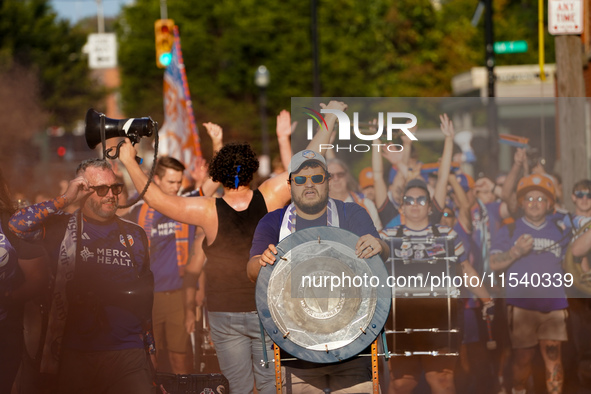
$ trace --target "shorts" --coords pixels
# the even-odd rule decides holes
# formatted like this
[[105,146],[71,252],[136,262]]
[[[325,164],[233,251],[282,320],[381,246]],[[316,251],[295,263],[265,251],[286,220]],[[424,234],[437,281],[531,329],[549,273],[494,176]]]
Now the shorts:
[[360,356],[341,363],[331,364],[318,364],[317,367],[301,369],[288,366],[282,366],[283,385],[282,394],[320,394],[328,392],[335,393],[368,393],[372,392],[373,383],[372,380],[371,357]]
[[168,292],[155,292],[153,310],[152,314],[153,318],[153,327],[156,349],[166,349],[173,352],[180,353],[187,353],[190,349],[189,335],[186,331],[185,326],[185,314],[182,289]]
[[512,346],[515,349],[528,348],[536,346],[542,340],[567,341],[567,331],[566,320],[568,313],[566,309],[562,309],[548,312],[543,312],[525,309],[511,305],[507,305],[507,315]]

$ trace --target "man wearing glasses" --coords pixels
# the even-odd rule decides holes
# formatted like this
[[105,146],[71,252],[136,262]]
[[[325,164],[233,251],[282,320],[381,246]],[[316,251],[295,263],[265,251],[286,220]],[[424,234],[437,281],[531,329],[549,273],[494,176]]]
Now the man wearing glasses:
[[[118,197],[124,186],[118,183],[109,163],[103,160],[92,159],[82,162],[76,170],[77,178],[70,181],[67,190],[62,196],[20,210],[10,219],[10,228],[18,236],[28,241],[40,242],[57,263],[53,268],[55,279],[53,297],[40,372],[53,373],[58,372],[58,392],[63,393],[97,393],[101,392],[152,393],[152,379],[150,362],[144,347],[154,347],[151,338],[151,314],[153,295],[153,278],[150,270],[147,236],[140,226],[117,217]],[[79,201],[82,208],[72,214],[64,213],[62,209]]]
[[[130,215],[133,221],[139,224],[145,230],[150,242],[151,267],[154,274],[154,290],[153,325],[155,341],[157,345],[157,357],[164,348],[168,354],[171,372],[175,374],[187,374],[191,372],[191,364],[189,335],[185,328],[185,315],[183,295],[183,273],[189,259],[189,253],[192,242],[195,237],[195,227],[171,219],[143,203],[134,206]],[[178,195],[182,183],[185,166],[174,158],[165,156],[158,159],[154,173],[154,182],[166,195]]]
[[[533,174],[520,179],[517,188],[517,201],[523,210],[524,216],[516,220],[514,229],[503,227],[492,241],[491,254],[491,269],[504,272],[505,279],[518,278],[517,282],[505,282],[506,299],[511,342],[514,350],[513,361],[513,393],[525,393],[527,381],[531,372],[532,361],[539,345],[546,369],[546,384],[548,392],[557,393],[562,392],[564,374],[561,359],[561,342],[567,340],[566,320],[568,304],[564,288],[558,278],[562,276],[561,262],[571,237],[570,232],[562,223],[554,221],[550,215],[554,212],[555,194],[553,182],[545,175]],[[536,283],[535,278],[541,278]]]
[[[354,203],[347,203],[329,198],[327,165],[323,156],[311,150],[305,150],[294,154],[288,167],[289,177],[288,183],[290,188],[292,203],[286,207],[270,212],[261,219],[255,231],[247,269],[249,278],[254,282],[257,278],[261,267],[275,263],[277,251],[275,245],[293,232],[311,227],[322,226],[340,227],[356,234],[360,237],[355,247],[358,258],[369,258],[379,253],[384,261],[389,257],[389,248],[379,235],[370,217],[364,208]],[[286,366],[285,381],[291,381],[291,389],[294,393],[298,392],[322,393],[327,389],[334,393],[347,392],[372,392],[370,357],[358,357],[335,365],[315,364],[300,360],[282,363]]]
[[[464,248],[455,231],[450,226],[430,225],[429,214],[432,204],[427,184],[419,178],[408,181],[404,189],[402,210],[405,217],[405,225],[391,229],[388,234],[396,236],[422,239],[426,237],[454,236],[454,253],[458,258],[458,267],[461,272],[451,272],[451,275],[467,276],[469,284],[471,278],[477,275],[474,269],[464,256]],[[389,362],[390,370],[390,393],[411,393],[417,385],[423,369],[428,384],[433,392],[454,392],[454,373],[456,358],[448,356],[430,356],[415,355],[407,357],[392,357]],[[423,297],[414,299],[396,299],[396,325],[400,327],[421,328],[446,327],[448,323],[447,306],[447,298],[428,298]],[[483,303],[482,313],[484,318],[491,314],[494,304],[488,293],[484,287],[469,288]],[[442,337],[433,335],[421,344],[431,346],[431,350],[446,353],[452,350],[447,348],[447,341],[442,341]],[[415,339],[399,336],[396,345],[399,351],[415,349]],[[429,254],[425,245],[418,243],[411,244],[413,256],[418,259],[426,259]],[[459,307],[459,303],[451,311],[454,316]],[[395,255],[403,254],[404,250],[396,250]]]

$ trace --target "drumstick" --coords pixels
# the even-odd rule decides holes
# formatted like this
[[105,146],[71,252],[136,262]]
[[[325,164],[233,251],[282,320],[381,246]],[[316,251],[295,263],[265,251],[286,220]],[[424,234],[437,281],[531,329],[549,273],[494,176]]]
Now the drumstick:
[[495,340],[493,338],[492,334],[491,319],[487,317],[486,321],[488,334],[488,340],[486,345],[488,350],[493,350],[497,348],[497,344]]

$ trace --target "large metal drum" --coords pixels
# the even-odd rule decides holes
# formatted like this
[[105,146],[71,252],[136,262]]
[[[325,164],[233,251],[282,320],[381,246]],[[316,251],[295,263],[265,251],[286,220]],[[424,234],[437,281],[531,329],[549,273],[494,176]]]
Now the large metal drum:
[[377,255],[369,259],[359,259],[355,254],[355,246],[359,237],[348,231],[334,227],[314,227],[295,232],[276,245],[278,252],[276,263],[262,268],[259,274],[256,287],[257,310],[264,328],[274,342],[281,348],[298,359],[319,363],[333,363],[358,355],[372,343],[383,329],[391,306],[391,291],[386,284],[387,274],[383,261]]

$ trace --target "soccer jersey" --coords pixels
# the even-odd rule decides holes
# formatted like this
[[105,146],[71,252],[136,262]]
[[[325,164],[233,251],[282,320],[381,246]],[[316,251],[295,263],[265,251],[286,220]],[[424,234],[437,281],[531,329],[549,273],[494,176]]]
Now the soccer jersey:
[[550,286],[535,285],[520,283],[516,286],[509,286],[507,281],[512,275],[520,280],[524,278],[529,280],[535,272],[543,279],[543,274],[549,274],[551,278],[563,274],[561,263],[570,239],[570,231],[559,222],[554,222],[549,215],[543,224],[536,226],[532,224],[524,217],[516,220],[514,229],[511,233],[510,227],[502,227],[492,242],[491,254],[508,251],[521,235],[528,234],[534,238],[534,247],[527,255],[523,256],[510,265],[505,272],[505,288],[507,300],[507,304],[512,305],[526,309],[544,312],[566,308],[568,306],[564,288],[560,286],[553,286],[556,282],[552,279]]
[[[464,253],[465,250],[462,242],[457,233],[451,228],[447,226],[437,225],[430,225],[420,230],[413,230],[405,226],[402,227],[402,231],[397,227],[383,231],[386,237],[396,237],[400,235],[413,238],[422,238],[432,236],[434,236],[433,228],[435,228],[439,235],[435,234],[435,236],[449,236],[454,237],[454,255],[458,257],[458,263],[466,260]],[[444,245],[435,244],[427,248],[421,244],[413,245],[415,251],[413,256],[418,259],[424,259],[435,256],[445,255]],[[405,257],[404,254],[410,253],[406,250],[398,250],[400,257]],[[396,255],[396,251],[390,251],[393,253]],[[429,252],[430,248],[433,251]]]
[[[74,276],[65,286],[69,304],[63,342],[64,347],[84,351],[107,350],[119,350],[144,347],[142,336],[142,325],[146,320],[146,308],[152,305],[144,302],[138,304],[135,296],[142,291],[140,278],[149,270],[149,259],[146,235],[142,228],[131,222],[115,219],[105,222],[98,222],[83,216],[80,227]],[[40,221],[43,235],[42,242],[50,257],[50,261],[58,263],[65,234],[72,215],[56,211],[52,201],[44,203],[40,203],[19,212],[10,219],[14,229],[24,231],[18,235],[24,239],[37,239],[38,233],[28,233],[26,223]],[[43,210],[54,213],[43,220],[39,219]],[[124,234],[128,241],[131,251],[127,249]],[[151,283],[148,288],[153,291]]]
[[[183,282],[182,278],[179,273],[179,266],[186,265],[188,258],[189,252],[195,233],[195,226],[190,226],[186,225],[187,230],[183,240],[177,240],[179,227],[183,226],[178,222],[150,208],[150,212],[143,216],[150,216],[149,224],[144,217],[145,224],[144,229],[150,241],[150,253],[151,269],[154,275],[154,292],[174,291],[182,288]],[[131,217],[134,222],[141,223],[139,216],[142,214],[141,206],[133,208]],[[186,252],[180,254],[183,261],[179,261],[178,248],[185,247]]]

